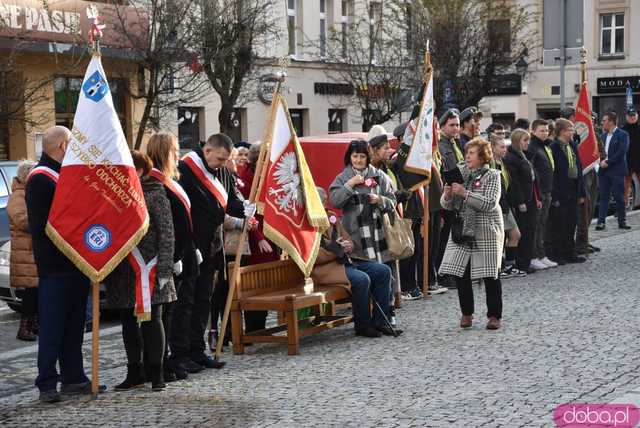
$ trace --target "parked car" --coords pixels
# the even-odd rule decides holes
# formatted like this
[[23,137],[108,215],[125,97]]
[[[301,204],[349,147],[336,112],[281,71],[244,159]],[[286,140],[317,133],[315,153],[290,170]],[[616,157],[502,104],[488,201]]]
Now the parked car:
[[9,224],[7,212],[6,208],[11,190],[11,183],[16,175],[18,162],[10,161],[6,161],[4,162],[0,162],[0,245],[5,243],[10,239]]

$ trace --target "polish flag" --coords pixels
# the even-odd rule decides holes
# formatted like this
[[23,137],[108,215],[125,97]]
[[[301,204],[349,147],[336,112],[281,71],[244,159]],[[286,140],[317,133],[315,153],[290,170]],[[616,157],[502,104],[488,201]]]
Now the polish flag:
[[592,118],[592,112],[589,103],[589,94],[586,82],[582,82],[580,91],[575,110],[575,130],[581,140],[578,146],[578,151],[584,174],[588,172],[598,164],[600,156]]
[[137,244],[147,231],[149,220],[141,185],[133,164],[129,149],[114,107],[111,93],[99,55],[93,55],[82,83],[70,141],[62,165],[46,229],[47,234],[61,251],[86,275],[95,283],[102,281],[127,255]]
[[309,276],[316,259],[322,233],[329,227],[329,222],[312,177],[302,149],[291,122],[285,100],[278,94],[273,97],[272,116],[268,125],[270,138],[266,142],[269,151],[265,161],[266,174],[261,189],[259,201],[264,203],[264,235],[288,253],[291,258],[298,266],[305,276]]

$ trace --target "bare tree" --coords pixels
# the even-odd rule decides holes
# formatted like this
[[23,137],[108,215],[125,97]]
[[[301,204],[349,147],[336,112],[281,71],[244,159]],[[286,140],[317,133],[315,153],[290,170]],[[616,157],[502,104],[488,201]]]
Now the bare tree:
[[351,84],[354,90],[352,100],[361,108],[363,131],[367,131],[375,124],[383,123],[395,117],[410,105],[415,88],[420,85],[421,65],[414,55],[407,52],[402,37],[398,32],[397,15],[391,1],[365,1],[353,2],[355,10],[348,10],[348,22],[337,28],[331,28],[327,35],[326,46],[323,40],[319,41],[322,51],[326,50],[326,61],[331,64],[335,80]]
[[220,98],[221,106],[218,117],[221,132],[229,132],[234,128],[233,121],[234,108],[252,99],[254,77],[259,63],[258,51],[277,33],[277,6],[284,7],[284,4],[275,0],[210,0],[203,3],[201,16],[199,48],[206,76],[211,86]]
[[201,72],[202,68],[197,53],[198,40],[199,35],[200,3],[195,0],[141,0],[131,1],[128,7],[121,7],[119,0],[111,0],[113,8],[103,12],[106,22],[112,22],[115,28],[109,29],[119,35],[119,44],[129,47],[132,59],[138,63],[140,76],[137,93],[131,93],[132,98],[144,101],[144,109],[138,124],[134,146],[137,150],[141,146],[145,132],[151,129],[158,129],[163,115],[175,113],[177,106],[196,101],[202,97],[208,85]]
[[442,111],[445,96],[443,88],[446,83],[451,87],[454,103],[461,107],[475,105],[493,89],[497,76],[514,71],[514,65],[518,59],[535,51],[537,41],[535,23],[538,15],[527,6],[516,0],[418,0],[411,2],[396,0],[394,8],[397,16],[396,22],[404,29],[410,49],[417,59],[423,57],[425,46],[429,40],[434,74],[435,95],[437,105]]

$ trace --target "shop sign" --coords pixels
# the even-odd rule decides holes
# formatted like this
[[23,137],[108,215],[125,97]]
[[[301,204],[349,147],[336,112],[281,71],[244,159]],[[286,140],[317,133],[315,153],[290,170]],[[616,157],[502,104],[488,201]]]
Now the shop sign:
[[314,85],[314,94],[318,95],[337,96],[350,96],[354,94],[354,89],[351,84],[337,83],[325,83],[316,82]]
[[640,76],[627,76],[623,77],[613,77],[597,78],[597,90],[598,94],[624,94],[626,91],[627,85],[631,86],[633,92],[640,92]]
[[106,25],[101,42],[102,45],[114,48],[132,48],[130,37],[125,36],[120,29],[127,27],[128,35],[143,40],[148,28],[148,18],[133,7],[88,2],[80,0],[53,0],[46,2],[39,0],[1,0],[0,5],[0,37],[6,38],[76,44],[87,43],[90,25],[87,15],[87,8],[92,5],[97,8],[102,23]]

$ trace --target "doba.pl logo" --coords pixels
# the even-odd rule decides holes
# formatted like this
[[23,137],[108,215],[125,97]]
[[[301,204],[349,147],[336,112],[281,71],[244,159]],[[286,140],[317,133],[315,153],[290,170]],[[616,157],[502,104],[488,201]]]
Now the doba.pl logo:
[[574,404],[564,404],[557,407],[554,411],[554,421],[556,426],[566,428],[604,427],[631,428],[637,426],[640,421],[640,409],[632,404],[589,404],[578,403]]

